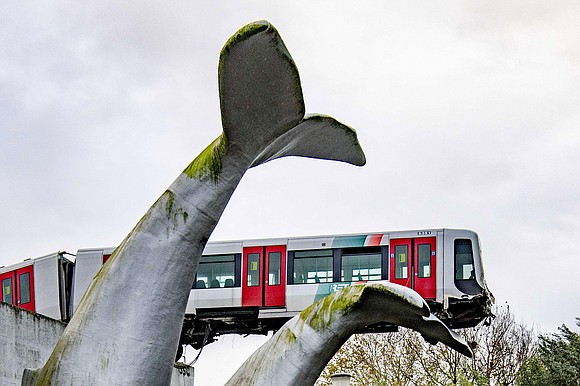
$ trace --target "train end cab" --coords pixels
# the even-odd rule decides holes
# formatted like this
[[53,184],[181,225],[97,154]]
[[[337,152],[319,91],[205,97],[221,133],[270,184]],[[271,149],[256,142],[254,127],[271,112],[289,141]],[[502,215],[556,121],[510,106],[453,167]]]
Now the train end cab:
[[64,251],[55,253],[32,259],[28,259],[20,263],[7,267],[0,268],[0,281],[2,288],[2,301],[39,314],[63,321],[68,321],[72,314],[69,305],[69,298],[72,285],[70,278],[75,265],[64,256]]

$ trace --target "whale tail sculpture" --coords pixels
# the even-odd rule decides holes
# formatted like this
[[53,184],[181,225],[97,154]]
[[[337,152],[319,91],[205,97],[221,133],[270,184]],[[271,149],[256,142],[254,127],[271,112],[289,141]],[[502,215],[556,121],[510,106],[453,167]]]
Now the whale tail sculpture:
[[249,158],[251,167],[285,156],[298,156],[341,161],[361,166],[367,162],[357,139],[355,131],[330,117],[317,114],[305,115],[305,108],[298,71],[277,30],[266,21],[259,21],[245,26],[229,39],[222,50],[218,67],[220,101],[223,131],[222,135],[213,143],[186,169],[185,173],[199,173],[199,166],[205,167],[214,179],[219,178],[220,156],[226,150],[244,153],[244,158]]
[[290,55],[275,28],[262,20],[243,27],[227,42],[221,52],[218,71],[223,133],[193,160],[153,205],[115,251],[93,280],[50,357],[41,369],[24,371],[23,385],[131,384],[150,385],[169,384],[187,302],[201,254],[210,235],[240,180],[248,168],[280,157],[293,155],[342,161],[361,166],[366,162],[354,130],[329,117],[321,115],[306,116],[298,72]]
[[226,384],[228,386],[270,386],[313,385],[320,374],[335,353],[352,334],[359,331],[364,327],[381,322],[410,328],[419,332],[431,343],[441,342],[467,356],[472,357],[472,351],[463,338],[447,328],[442,322],[433,315],[424,299],[413,290],[393,283],[386,284],[357,284],[335,292],[310,306],[285,324],[275,335],[250,356]]

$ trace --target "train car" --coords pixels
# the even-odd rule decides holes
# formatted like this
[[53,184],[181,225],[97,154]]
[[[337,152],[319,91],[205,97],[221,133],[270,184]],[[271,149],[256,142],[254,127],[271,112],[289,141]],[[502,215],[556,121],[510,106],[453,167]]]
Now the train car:
[[102,248],[80,249],[77,251],[75,265],[75,273],[73,289],[73,293],[71,297],[71,301],[73,313],[77,308],[83,295],[97,272],[110,256],[114,250],[114,248]]
[[[379,232],[375,233],[217,242],[208,243],[202,255],[187,305],[181,342],[199,349],[224,334],[262,334],[279,329],[284,323],[314,302],[340,289],[357,283],[374,282],[391,282],[414,289],[426,300],[435,314],[452,329],[475,326],[490,315],[494,299],[485,282],[479,238],[476,233],[466,230],[442,229],[426,229],[411,231]],[[111,255],[115,248],[78,249],[74,265],[61,252],[0,269],[3,292],[2,300],[51,317],[67,321],[76,308],[94,276]],[[367,326],[364,332],[394,331],[397,327],[386,325]]]
[[70,297],[74,273],[74,264],[64,256],[65,252],[57,252],[39,258],[29,259],[15,265],[0,268],[0,281],[2,288],[2,301],[30,311],[39,313],[55,319],[66,321],[70,320],[72,309],[70,305]]
[[[367,234],[342,235],[217,242],[208,243],[201,259],[187,306],[182,341],[197,348],[214,340],[219,335],[230,333],[247,334],[262,334],[278,329],[289,319],[316,301],[342,288],[356,283],[389,281],[414,289],[429,303],[432,310],[451,328],[473,327],[490,315],[493,298],[487,287],[484,276],[479,239],[476,233],[467,230],[431,229],[414,231],[383,232]],[[75,293],[83,293],[99,266],[113,253],[113,248],[82,249],[77,253]],[[368,331],[392,331],[394,326],[369,326]],[[75,294],[75,305],[79,302]]]

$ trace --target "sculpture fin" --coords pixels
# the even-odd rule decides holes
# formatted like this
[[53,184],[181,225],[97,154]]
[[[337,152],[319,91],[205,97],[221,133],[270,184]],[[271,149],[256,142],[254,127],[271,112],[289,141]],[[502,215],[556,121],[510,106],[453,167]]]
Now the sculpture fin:
[[365,164],[365,158],[357,139],[355,131],[330,117],[319,115],[304,116],[305,109],[298,71],[291,56],[276,29],[266,21],[258,21],[247,25],[238,31],[225,45],[221,52],[218,72],[222,123],[229,148],[237,146],[249,154],[254,154],[256,158],[252,162],[252,167],[280,157],[291,155],[343,161],[361,166]]
[[229,145],[237,145],[246,151],[254,147],[256,155],[272,141],[298,124],[303,119],[305,110],[298,71],[277,30],[265,20],[249,24],[242,28],[228,40],[221,52],[218,73],[222,125]]
[[338,350],[352,334],[360,332],[364,327],[381,323],[409,328],[419,332],[431,342],[441,342],[464,355],[472,357],[473,353],[465,340],[451,330],[432,314],[426,301],[417,293],[409,288],[392,283],[370,283],[353,285],[334,292],[308,307],[286,323],[266,342],[248,358],[226,384],[226,386],[241,385],[266,386],[275,384],[280,386],[303,385],[313,385],[324,368]]
[[365,156],[361,148],[354,130],[331,117],[320,115],[308,115],[296,126],[273,142],[261,153],[256,158],[251,166],[256,166],[274,159],[286,156],[298,156],[346,162],[358,166],[363,166],[366,162]]

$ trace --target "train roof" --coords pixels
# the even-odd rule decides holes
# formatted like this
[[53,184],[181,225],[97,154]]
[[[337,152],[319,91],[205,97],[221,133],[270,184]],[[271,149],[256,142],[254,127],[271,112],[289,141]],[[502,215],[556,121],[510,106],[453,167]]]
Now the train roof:
[[[435,236],[440,232],[450,231],[459,232],[476,236],[475,232],[465,229],[437,228],[424,228],[426,229],[395,231],[379,231],[363,233],[339,234],[306,236],[284,237],[257,239],[234,240],[226,241],[209,241],[204,251],[204,254],[237,253],[244,247],[278,245],[287,245],[288,250],[293,250],[323,248],[334,248],[355,247],[387,245],[390,239],[397,238],[402,238],[431,237]],[[379,236],[380,238],[373,238],[373,236]]]
[[[474,231],[466,229],[440,228],[424,228],[422,229],[395,231],[379,231],[356,233],[304,236],[282,237],[220,241],[209,241],[204,250],[205,254],[239,253],[243,247],[277,245],[287,245],[289,250],[293,250],[317,248],[350,247],[367,246],[369,236],[383,236],[376,245],[387,245],[389,240],[393,238],[428,237],[436,236],[440,232],[450,231],[459,232],[465,232],[466,234],[477,235]],[[55,252],[50,254],[35,258],[28,258],[21,262],[7,266],[0,267],[0,273],[6,272],[33,264],[35,261],[56,256],[61,252]],[[80,248],[77,253],[84,253],[92,251],[101,251],[105,254],[109,254],[113,252],[116,247],[95,247],[91,248]]]
[[235,243],[243,243],[244,246],[261,245],[276,245],[276,243],[284,243],[290,240],[304,240],[326,238],[349,237],[376,235],[388,235],[392,238],[423,237],[433,236],[440,232],[446,231],[463,232],[474,234],[477,234],[473,231],[468,229],[444,228],[424,228],[422,229],[405,230],[395,231],[379,231],[339,234],[328,234],[305,236],[279,237],[256,239],[241,239],[214,241],[209,240],[208,244]]
[[22,261],[11,265],[5,266],[1,266],[0,269],[0,273],[8,272],[17,269],[32,265],[36,262],[47,259],[52,258],[58,257],[60,253],[61,252],[55,252],[50,254],[49,254],[41,256],[42,257],[30,258],[25,259]]

